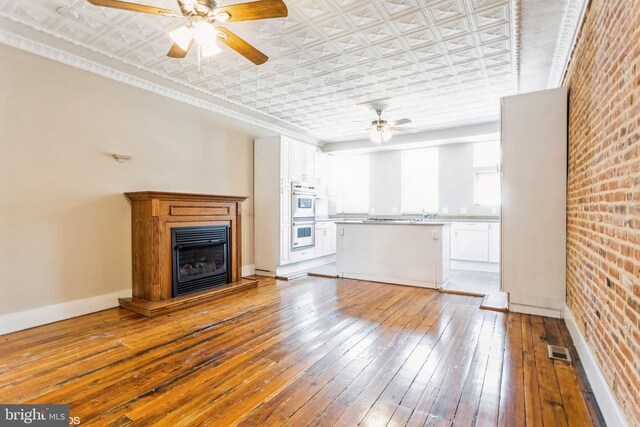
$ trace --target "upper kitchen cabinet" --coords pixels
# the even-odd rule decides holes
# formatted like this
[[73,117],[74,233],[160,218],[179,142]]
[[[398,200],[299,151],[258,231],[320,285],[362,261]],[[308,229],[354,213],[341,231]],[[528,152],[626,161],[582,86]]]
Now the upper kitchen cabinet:
[[561,317],[565,306],[566,254],[567,125],[568,90],[560,88],[502,98],[501,104],[502,174],[502,289],[509,292],[510,310]]
[[315,171],[316,151],[316,147],[308,144],[293,140],[290,141],[290,156],[288,164],[289,164],[291,181],[296,181],[313,182],[316,178]]

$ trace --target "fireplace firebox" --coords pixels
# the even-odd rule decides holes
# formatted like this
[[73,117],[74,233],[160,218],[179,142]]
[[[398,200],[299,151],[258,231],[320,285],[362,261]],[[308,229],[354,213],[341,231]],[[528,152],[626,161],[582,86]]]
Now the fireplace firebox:
[[174,297],[231,283],[231,269],[229,265],[230,243],[228,226],[198,226],[196,227],[178,227],[172,229],[172,248],[173,252],[172,275],[172,293]]

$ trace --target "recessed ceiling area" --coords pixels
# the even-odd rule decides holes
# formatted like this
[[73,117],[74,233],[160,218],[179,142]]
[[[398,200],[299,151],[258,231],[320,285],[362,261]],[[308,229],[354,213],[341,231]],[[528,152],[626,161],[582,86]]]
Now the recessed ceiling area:
[[[180,18],[161,17],[93,6],[84,0],[0,0],[0,41],[40,53],[50,48],[49,56],[54,58],[62,53],[90,62],[89,71],[97,64],[119,73],[118,78],[142,86],[147,82],[170,91],[222,114],[262,126],[274,132],[294,134],[319,144],[360,140],[367,137],[369,124],[376,117],[372,105],[384,105],[384,117],[390,120],[409,117],[414,133],[494,121],[499,118],[499,98],[520,92],[521,52],[531,51],[535,57],[524,57],[537,67],[526,67],[526,90],[544,89],[557,62],[563,61],[563,40],[573,36],[571,26],[577,0],[555,0],[553,8],[544,8],[540,2],[521,0],[285,0],[289,11],[288,18],[230,23],[224,25],[270,57],[267,63],[257,66],[224,46],[221,54],[200,61],[193,52],[180,61],[165,56],[172,43],[168,33],[184,24]],[[521,24],[529,16],[548,24],[544,27],[530,25],[536,36],[523,35]],[[144,4],[179,10],[176,0],[147,0]],[[217,2],[221,6],[240,3],[232,0]],[[66,56],[66,63],[78,63]]]

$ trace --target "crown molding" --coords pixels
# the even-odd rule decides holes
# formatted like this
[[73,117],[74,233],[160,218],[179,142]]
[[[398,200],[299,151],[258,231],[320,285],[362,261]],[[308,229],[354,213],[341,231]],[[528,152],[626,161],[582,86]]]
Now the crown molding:
[[[132,73],[145,74],[143,70],[128,72],[122,71],[107,65],[105,60],[115,60],[106,56],[90,52],[86,54],[94,59],[89,59],[83,55],[70,52],[66,49],[52,46],[61,41],[35,28],[24,28],[25,34],[34,31],[51,39],[51,43],[38,41],[28,35],[22,34],[24,25],[15,23],[0,17],[0,43],[15,48],[86,71],[165,97],[209,111],[279,134],[288,136],[315,145],[322,145],[319,138],[310,135],[301,130],[297,131],[288,127],[238,111],[215,102],[214,97],[203,94],[195,94],[193,88],[188,88],[191,95],[161,82],[151,80],[160,80],[164,78],[152,75],[147,78]],[[174,82],[172,86],[178,85]]]
[[590,0],[568,0],[563,16],[562,22],[558,36],[558,40],[554,54],[551,69],[549,74],[548,87],[553,88],[561,86],[568,67],[573,50],[575,47],[580,30],[585,18],[587,8]]
[[521,46],[520,39],[520,35],[522,30],[521,21],[521,0],[511,0],[512,28],[511,48],[513,68],[512,71],[513,78],[514,92],[516,94],[520,93],[520,50]]

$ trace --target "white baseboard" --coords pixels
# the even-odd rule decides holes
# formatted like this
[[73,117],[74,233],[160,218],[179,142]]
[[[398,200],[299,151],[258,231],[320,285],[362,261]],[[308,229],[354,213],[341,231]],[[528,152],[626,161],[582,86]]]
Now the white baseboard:
[[512,303],[510,301],[508,310],[511,312],[549,317],[561,319],[563,318],[563,311],[561,310],[552,309],[529,305],[524,304]]
[[73,301],[12,313],[0,315],[0,335],[26,329],[71,318],[119,306],[118,298],[124,298],[131,297],[132,291],[129,289],[121,291]]
[[625,427],[629,426],[622,411],[619,406],[614,395],[602,373],[594,356],[585,338],[574,319],[569,309],[565,307],[564,314],[564,319],[582,364],[584,368],[590,385],[592,389],[601,412],[607,425]]
[[256,271],[255,266],[256,265],[246,265],[242,267],[242,277],[245,277],[254,275]]

